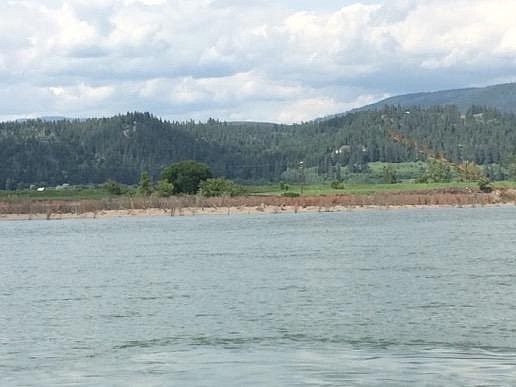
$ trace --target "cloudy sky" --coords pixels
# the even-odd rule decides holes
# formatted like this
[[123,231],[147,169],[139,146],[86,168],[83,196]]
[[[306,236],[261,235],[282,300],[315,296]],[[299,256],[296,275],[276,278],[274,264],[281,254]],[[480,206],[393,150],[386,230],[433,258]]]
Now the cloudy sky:
[[54,115],[77,117],[109,115],[129,111],[149,111],[168,119],[205,119],[212,117],[228,120],[259,120],[281,122],[295,122],[344,111],[395,94],[500,83],[516,81],[516,0],[376,0],[359,2],[348,0],[13,0],[3,0],[0,9],[0,119]]

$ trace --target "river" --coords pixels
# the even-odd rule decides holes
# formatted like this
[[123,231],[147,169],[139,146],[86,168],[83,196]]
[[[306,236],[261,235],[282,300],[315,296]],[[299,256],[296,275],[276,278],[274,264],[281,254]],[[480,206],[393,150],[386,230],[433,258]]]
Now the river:
[[278,214],[45,221],[0,221],[0,386],[78,385],[85,386],[245,386],[516,386],[516,208],[435,209],[370,210],[330,213]]

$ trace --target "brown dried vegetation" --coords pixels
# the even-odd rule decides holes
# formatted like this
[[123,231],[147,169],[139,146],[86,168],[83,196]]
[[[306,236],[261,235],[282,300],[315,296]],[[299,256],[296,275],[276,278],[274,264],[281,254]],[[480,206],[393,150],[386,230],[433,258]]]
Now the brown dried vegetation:
[[229,215],[229,208],[247,208],[262,212],[267,208],[272,208],[274,213],[286,211],[287,207],[292,208],[295,213],[304,208],[311,207],[315,208],[322,212],[333,210],[337,207],[353,208],[363,207],[433,206],[437,205],[458,206],[478,206],[501,203],[511,203],[516,202],[516,190],[508,189],[500,190],[490,193],[484,193],[463,189],[377,193],[369,195],[356,195],[346,194],[319,196],[306,196],[293,198],[278,196],[262,196],[218,197],[207,198],[198,196],[178,196],[166,198],[156,197],[116,197],[97,200],[50,200],[6,199],[0,202],[0,214],[44,214],[47,219],[58,218],[60,214],[97,214],[106,211],[128,211],[157,209],[173,216],[182,216],[186,208],[191,215],[209,209],[226,209]]

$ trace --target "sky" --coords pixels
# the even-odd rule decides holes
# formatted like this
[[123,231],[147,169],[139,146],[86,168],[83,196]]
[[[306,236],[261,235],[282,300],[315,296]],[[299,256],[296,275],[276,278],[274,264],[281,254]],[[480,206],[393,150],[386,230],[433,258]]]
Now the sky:
[[3,0],[0,9],[0,120],[57,115],[71,117],[107,116],[130,111],[147,111],[169,120],[205,120],[211,117],[231,121],[249,120],[290,123],[310,120],[318,117],[342,112],[397,94],[486,85],[516,81],[516,0],[375,0],[371,1],[299,0]]

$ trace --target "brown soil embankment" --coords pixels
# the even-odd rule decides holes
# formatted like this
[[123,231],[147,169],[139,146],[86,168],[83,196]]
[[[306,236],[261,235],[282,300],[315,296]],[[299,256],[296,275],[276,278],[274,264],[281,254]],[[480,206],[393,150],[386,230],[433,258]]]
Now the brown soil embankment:
[[441,206],[452,206],[456,207],[512,204],[516,203],[516,190],[509,189],[497,190],[491,193],[476,192],[464,189],[399,192],[385,192],[365,195],[342,194],[338,195],[307,196],[292,198],[277,196],[253,196],[205,198],[196,196],[190,196],[163,198],[153,197],[145,198],[115,197],[87,200],[41,200],[13,198],[0,201],[0,219],[48,219],[82,217],[131,216],[174,216],[211,214],[266,213],[319,211],[327,212],[358,208],[387,208]]

